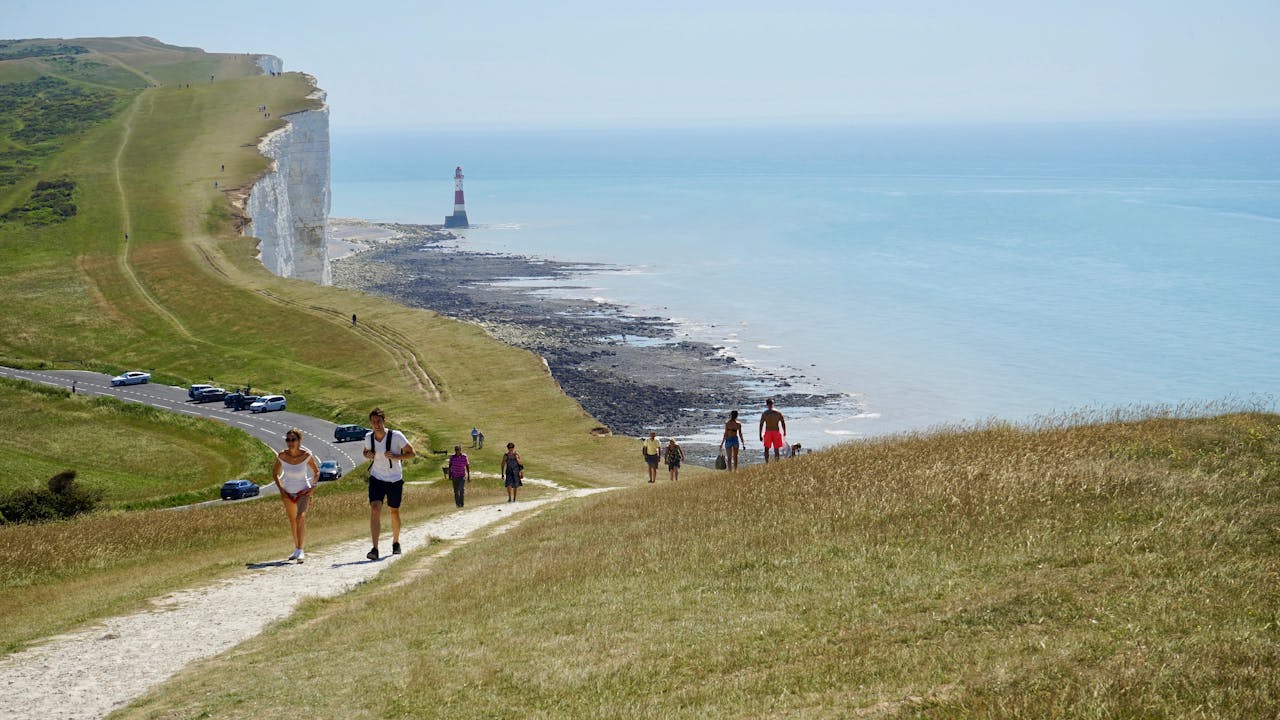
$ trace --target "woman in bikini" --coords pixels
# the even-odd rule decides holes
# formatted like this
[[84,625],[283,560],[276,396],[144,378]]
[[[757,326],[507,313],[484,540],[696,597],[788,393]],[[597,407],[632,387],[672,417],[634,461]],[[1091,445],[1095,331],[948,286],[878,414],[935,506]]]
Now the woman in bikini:
[[729,419],[725,424],[724,435],[720,446],[725,451],[726,457],[727,469],[731,471],[737,470],[739,450],[745,443],[745,439],[742,433],[742,423],[738,421],[738,410],[732,410]]
[[273,476],[290,522],[295,549],[288,559],[303,563],[304,557],[305,519],[312,491],[318,481],[318,467],[313,454],[301,445],[302,432],[296,428],[291,428],[285,435],[286,449],[279,452],[273,470]]

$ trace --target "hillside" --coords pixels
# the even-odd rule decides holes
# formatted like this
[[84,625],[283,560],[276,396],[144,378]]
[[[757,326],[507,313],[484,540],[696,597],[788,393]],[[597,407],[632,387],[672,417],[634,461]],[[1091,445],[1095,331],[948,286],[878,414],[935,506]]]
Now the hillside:
[[[253,239],[239,237],[231,198],[241,196],[268,164],[254,146],[291,111],[311,106],[312,79],[298,73],[262,76],[252,56],[211,54],[139,38],[44,41],[55,49],[79,48],[70,55],[41,55],[29,41],[4,48],[14,58],[0,61],[0,86],[22,101],[5,109],[3,145],[10,172],[21,178],[0,191],[0,215],[32,203],[39,183],[70,182],[74,214],[44,223],[51,211],[26,212],[0,224],[0,295],[9,310],[0,319],[0,362],[107,370],[154,368],[158,380],[179,384],[212,378],[289,392],[290,407],[335,420],[358,421],[377,404],[425,446],[443,450],[479,423],[493,442],[512,440],[545,457],[576,456],[592,469],[579,473],[560,463],[549,474],[583,484],[617,479],[610,458],[618,444],[590,433],[597,424],[557,387],[538,358],[492,341],[477,328],[366,296],[273,277],[257,261]],[[46,140],[28,139],[31,125],[47,115],[20,109],[54,102],[79,123],[46,128]],[[347,320],[355,312],[363,321],[354,329]],[[270,117],[254,108],[270,106]]]
[[[157,380],[178,384],[212,378],[289,391],[290,408],[349,422],[380,404],[423,452],[450,446],[478,423],[490,439],[475,464],[492,469],[506,440],[517,442],[532,473],[568,484],[634,486],[548,506],[502,534],[412,548],[392,568],[343,596],[311,601],[254,640],[194,666],[121,713],[125,717],[1026,717],[1275,717],[1280,706],[1280,416],[1249,412],[1182,418],[1078,417],[1030,429],[997,425],[852,444],[740,473],[689,472],[677,483],[644,484],[633,441],[592,434],[597,423],[559,389],[537,356],[495,343],[478,328],[364,295],[271,276],[256,260],[254,239],[239,236],[232,202],[267,166],[255,144],[292,110],[310,107],[311,79],[297,73],[263,77],[251,56],[212,54],[141,38],[0,42],[0,283],[0,363],[109,370],[154,368]],[[278,504],[247,503],[186,513],[118,510],[40,526],[0,527],[0,649],[9,653],[55,633],[138,608],[168,592],[225,579],[277,548],[286,533]],[[27,438],[30,414],[44,413],[37,428],[71,428],[98,450],[121,444],[103,410],[62,394],[0,385],[14,411],[0,413],[0,434]],[[369,516],[360,484],[325,484],[308,541],[323,549],[364,537]],[[121,470],[141,485],[154,479],[136,464],[196,433],[187,425],[148,421],[129,437],[142,451]],[[85,462],[75,443],[43,443],[39,459],[4,440],[0,459],[34,475]],[[262,462],[247,450],[220,465],[208,453],[240,441],[227,436],[189,451],[203,460],[185,487],[201,488],[217,472]],[[453,511],[448,491],[438,483],[411,490],[405,520],[416,525]],[[429,455],[408,469],[414,479],[439,477],[439,464]],[[491,480],[469,497],[494,504],[503,493]]]
[[[546,512],[495,541],[462,546],[433,565],[430,574],[380,582],[341,598],[311,604],[297,617],[227,656],[193,666],[125,717],[258,717],[291,714],[331,718],[652,717],[1023,717],[1274,717],[1280,706],[1280,415],[1243,414],[1200,420],[1159,419],[1021,429],[1003,426],[849,445],[776,465],[600,496]],[[254,684],[228,687],[226,677],[255,676]]]

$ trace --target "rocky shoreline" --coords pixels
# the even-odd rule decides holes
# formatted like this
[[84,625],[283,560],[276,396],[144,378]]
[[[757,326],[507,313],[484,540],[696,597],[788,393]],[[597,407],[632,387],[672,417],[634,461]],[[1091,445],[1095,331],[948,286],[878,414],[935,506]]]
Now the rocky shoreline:
[[[455,235],[436,226],[335,221],[335,235],[364,248],[332,262],[333,284],[389,297],[406,305],[430,309],[450,317],[478,324],[497,339],[542,355],[562,389],[616,434],[642,436],[655,429],[662,437],[704,435],[723,423],[729,409],[741,407],[750,414],[770,396],[786,407],[811,407],[825,404],[838,396],[794,392],[788,379],[746,370],[711,344],[680,339],[677,326],[666,318],[629,315],[624,307],[607,303],[554,297],[543,291],[551,287],[561,290],[583,271],[623,270],[600,265],[551,261],[515,255],[476,252],[454,248]],[[691,460],[707,464],[715,458],[714,444],[683,443]],[[360,243],[359,237],[377,238]]]

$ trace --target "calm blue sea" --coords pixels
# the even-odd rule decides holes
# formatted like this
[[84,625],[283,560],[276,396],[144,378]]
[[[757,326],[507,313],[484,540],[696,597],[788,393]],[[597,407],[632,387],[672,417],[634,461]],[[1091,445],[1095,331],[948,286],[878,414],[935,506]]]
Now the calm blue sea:
[[341,133],[333,136],[333,216],[437,224],[451,211],[454,165],[464,166],[468,216],[482,227],[465,233],[465,247],[626,266],[628,271],[590,274],[564,293],[623,303],[640,313],[672,316],[690,336],[723,346],[744,363],[796,377],[801,387],[848,394],[848,401],[821,413],[793,412],[792,438],[807,445],[992,418],[1017,421],[1076,409],[1280,396],[1280,124],[1239,123],[1212,125],[1114,125],[448,133]]

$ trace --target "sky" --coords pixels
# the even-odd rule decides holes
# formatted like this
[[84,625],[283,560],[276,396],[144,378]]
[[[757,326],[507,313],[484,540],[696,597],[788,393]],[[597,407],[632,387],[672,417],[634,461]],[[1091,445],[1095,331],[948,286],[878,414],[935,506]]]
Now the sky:
[[525,2],[486,0],[423,1],[237,0],[191,3],[181,0],[0,0],[0,38],[143,35],[212,52],[257,52],[280,56],[286,69],[310,73],[328,94],[333,129],[398,128],[439,129],[874,124],[899,123],[1280,119],[1280,0],[1007,0],[876,0],[739,0],[611,2],[596,0]]

